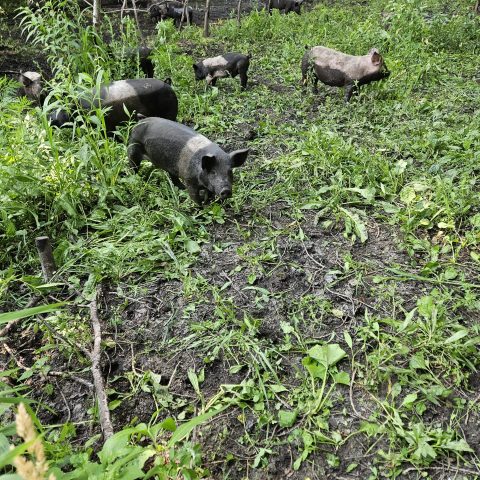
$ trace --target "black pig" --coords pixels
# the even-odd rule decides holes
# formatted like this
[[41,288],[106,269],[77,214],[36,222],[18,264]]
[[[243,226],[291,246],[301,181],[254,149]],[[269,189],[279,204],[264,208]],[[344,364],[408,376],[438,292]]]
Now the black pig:
[[[172,88],[168,83],[155,79],[135,79],[116,81],[101,87],[100,92],[95,89],[87,96],[79,100],[80,107],[86,111],[96,108],[111,107],[105,114],[106,132],[113,132],[120,123],[128,121],[129,117],[125,110],[132,114],[135,110],[137,118],[150,117],[162,117],[175,121],[178,111],[178,103],[176,95]],[[70,116],[64,109],[50,114],[49,119],[52,125],[60,127],[70,121]]]
[[[186,126],[172,121],[159,118],[149,118],[139,122],[132,130],[129,142],[128,151],[129,160],[136,173],[143,157],[147,157],[155,166],[163,169],[168,172],[174,184],[181,189],[186,188],[193,201],[200,205],[208,200],[211,195],[215,195],[222,199],[230,197],[232,193],[233,174],[232,169],[243,165],[248,155],[249,149],[237,150],[228,154],[215,143]],[[180,180],[184,181],[185,187]]]
[[267,0],[267,4],[269,12],[273,9],[277,9],[280,11],[284,10],[285,14],[292,12],[299,14],[301,13],[301,6],[304,0]]
[[302,62],[302,82],[306,86],[308,73],[313,73],[314,85],[314,92],[317,93],[317,85],[319,80],[325,84],[330,86],[341,87],[346,87],[345,94],[345,101],[348,102],[353,94],[357,91],[359,86],[388,77],[390,74],[384,61],[377,49],[373,48],[367,55],[361,56],[353,56],[322,46],[316,46],[305,53]]
[[251,56],[250,54],[246,55],[238,53],[227,53],[227,54],[215,57],[205,59],[193,65],[196,80],[206,79],[208,85],[215,86],[217,79],[227,77],[229,76],[234,77],[239,73],[242,89],[246,88],[248,78],[247,73],[249,66]]

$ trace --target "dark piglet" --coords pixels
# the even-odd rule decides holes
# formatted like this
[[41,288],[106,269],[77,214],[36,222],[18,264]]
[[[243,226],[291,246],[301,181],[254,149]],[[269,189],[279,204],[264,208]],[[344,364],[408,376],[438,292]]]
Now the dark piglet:
[[301,6],[304,0],[267,0],[267,6],[270,13],[272,9],[277,9],[281,11],[283,10],[287,15],[290,12],[294,12],[300,15],[301,11]]
[[318,81],[330,86],[341,87],[345,87],[345,102],[349,101],[353,93],[357,92],[359,86],[383,79],[388,77],[390,73],[382,57],[379,53],[377,49],[373,48],[367,55],[361,56],[353,56],[322,46],[316,46],[305,53],[302,62],[302,82],[306,86],[308,74],[312,73],[314,84],[314,92],[317,92],[317,87]]
[[246,55],[238,53],[228,53],[223,55],[205,59],[193,65],[196,81],[206,79],[208,85],[215,86],[217,79],[230,76],[233,77],[240,75],[240,79],[242,88],[246,88],[248,78],[247,73],[249,67],[251,55],[250,54]]
[[[79,104],[82,110],[87,111],[97,108],[109,108],[105,115],[106,132],[112,132],[122,123],[130,119],[125,109],[131,114],[135,111],[137,118],[152,117],[162,117],[175,121],[178,111],[178,103],[176,95],[172,88],[168,83],[155,79],[134,79],[116,81],[101,88],[99,93],[95,88],[87,95],[79,100]],[[49,119],[51,124],[60,127],[71,120],[70,116],[64,109],[50,114]]]
[[175,26],[179,26],[183,17],[183,21],[189,23],[193,23],[193,9],[187,5],[186,9],[181,2],[175,1],[168,1],[170,2],[153,3],[149,8],[150,17],[156,22],[165,20],[169,18],[174,19]]
[[18,90],[18,95],[25,96],[30,100],[41,106],[45,98],[45,93],[43,90],[43,82],[41,74],[37,72],[32,72],[24,72],[19,74],[18,81],[22,85]]
[[218,145],[185,125],[159,118],[149,118],[139,122],[132,130],[129,141],[128,154],[130,162],[135,171],[139,169],[142,158],[147,157],[155,167],[161,168],[168,172],[174,184],[180,188],[186,188],[193,201],[200,205],[214,195],[222,199],[230,197],[232,193],[233,174],[232,169],[243,165],[248,155],[249,149],[237,150],[228,154]]

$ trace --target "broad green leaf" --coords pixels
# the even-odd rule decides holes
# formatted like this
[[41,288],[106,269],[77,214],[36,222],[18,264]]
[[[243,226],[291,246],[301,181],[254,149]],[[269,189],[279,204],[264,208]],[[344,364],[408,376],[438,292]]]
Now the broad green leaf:
[[349,347],[351,349],[352,349],[353,343],[352,338],[347,330],[346,329],[343,333],[345,341]]
[[336,373],[333,377],[335,382],[338,384],[350,385],[350,377],[348,373],[343,371]]
[[416,401],[418,396],[416,392],[414,393],[413,393],[406,395],[401,405],[402,406],[409,406]]
[[415,199],[416,198],[416,194],[415,189],[410,186],[405,186],[400,193],[400,200],[403,202],[408,205],[412,203]]
[[66,302],[62,302],[58,303],[39,306],[11,312],[0,314],[0,324],[6,323],[35,315],[46,313],[59,310],[62,306],[66,305]]
[[346,473],[349,473],[356,469],[358,467],[358,463],[351,463],[347,466],[346,471]]
[[427,365],[423,355],[423,353],[418,353],[412,357],[411,358],[409,362],[409,367],[413,369],[426,369]]
[[197,242],[193,240],[188,240],[185,244],[186,250],[190,253],[196,253],[200,251],[201,250],[199,245],[198,242]]
[[318,378],[323,379],[327,373],[327,369],[324,365],[320,364],[312,358],[310,357],[305,357],[302,361],[302,363],[307,370],[313,378]]
[[363,189],[357,188],[346,188],[347,191],[349,191],[357,193],[367,200],[370,201],[374,199],[375,195],[375,188],[371,186],[368,187]]
[[337,344],[328,344],[322,346],[318,345],[314,346],[307,352],[309,356],[321,364],[328,368],[334,365],[346,356],[346,352]]
[[461,439],[457,441],[450,441],[446,443],[446,444],[442,446],[443,448],[455,451],[462,452],[474,452],[474,451],[468,444],[464,439]]
[[297,411],[295,410],[291,411],[281,410],[278,413],[278,417],[279,425],[286,428],[290,427],[295,423],[297,416]]

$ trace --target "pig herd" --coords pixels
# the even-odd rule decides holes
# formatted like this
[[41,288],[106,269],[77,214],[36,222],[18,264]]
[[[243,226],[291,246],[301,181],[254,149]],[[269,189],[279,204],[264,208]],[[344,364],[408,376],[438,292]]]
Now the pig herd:
[[[218,196],[222,200],[231,196],[233,179],[232,170],[243,165],[249,153],[248,149],[237,150],[228,154],[215,143],[188,127],[176,122],[178,110],[178,101],[169,78],[163,81],[152,78],[118,80],[93,90],[78,100],[79,109],[87,111],[97,108],[106,108],[105,123],[107,132],[113,133],[120,124],[132,119],[138,122],[131,131],[127,152],[131,167],[137,172],[144,157],[148,158],[154,166],[165,170],[169,174],[173,184],[179,188],[186,188],[192,200],[200,206]],[[322,46],[307,49],[301,62],[302,83],[305,87],[311,79],[315,92],[319,81],[330,86],[345,87],[345,102],[349,100],[361,85],[388,77],[389,72],[382,57],[376,48],[362,56],[353,56]],[[192,65],[196,80],[206,80],[207,84],[214,86],[219,78],[239,76],[242,89],[246,89],[251,56],[239,53],[227,53],[223,55],[205,59]],[[45,96],[39,74],[25,71],[19,78],[22,93],[41,104]],[[138,51],[139,65],[148,77],[153,77],[153,65],[150,59],[151,50],[142,46]],[[68,126],[71,120],[68,109],[61,109],[49,114],[50,125],[59,127]],[[270,0],[270,5],[296,10],[302,0]]]

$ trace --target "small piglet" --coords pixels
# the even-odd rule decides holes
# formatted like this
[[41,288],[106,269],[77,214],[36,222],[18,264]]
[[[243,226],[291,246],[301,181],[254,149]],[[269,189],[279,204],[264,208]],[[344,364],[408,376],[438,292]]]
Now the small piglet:
[[244,90],[246,87],[248,78],[247,73],[249,66],[251,56],[250,54],[246,55],[238,53],[228,53],[223,55],[205,59],[193,65],[193,67],[195,74],[195,78],[197,81],[206,79],[208,85],[215,86],[217,79],[230,76],[233,77],[240,75],[241,86]]
[[294,12],[300,15],[301,11],[301,6],[304,0],[267,0],[267,4],[269,12],[273,9],[277,9],[280,11],[284,11],[286,15],[290,12]]
[[178,27],[181,22],[183,16],[183,21],[189,23],[189,24],[193,23],[193,9],[190,7],[184,8],[184,6],[181,2],[175,1],[166,1],[168,2],[157,3],[153,3],[149,8],[150,17],[156,22],[161,21],[170,18],[174,19],[174,24]]
[[20,96],[24,95],[30,100],[34,101],[37,105],[42,105],[46,95],[43,89],[43,83],[41,74],[37,72],[32,72],[24,72],[19,74],[18,82],[23,86],[19,88],[18,93]]
[[[228,154],[220,146],[188,127],[179,123],[160,118],[147,118],[139,122],[132,130],[129,141],[128,152],[129,160],[136,173],[143,157],[147,157],[155,167],[161,168],[168,172],[174,184],[181,189],[186,188],[193,201],[200,205],[214,195],[224,199],[231,196],[233,179],[232,169],[243,165],[249,153],[249,149],[237,150]],[[180,178],[184,181],[185,186],[181,183]]]
[[384,61],[377,49],[373,48],[367,55],[361,56],[353,56],[322,46],[316,46],[306,52],[302,60],[302,81],[305,86],[307,82],[307,75],[313,72],[314,86],[314,92],[317,93],[317,85],[319,80],[325,84],[330,86],[341,87],[346,87],[345,94],[345,102],[349,101],[353,93],[357,92],[359,86],[388,77],[390,74]]

